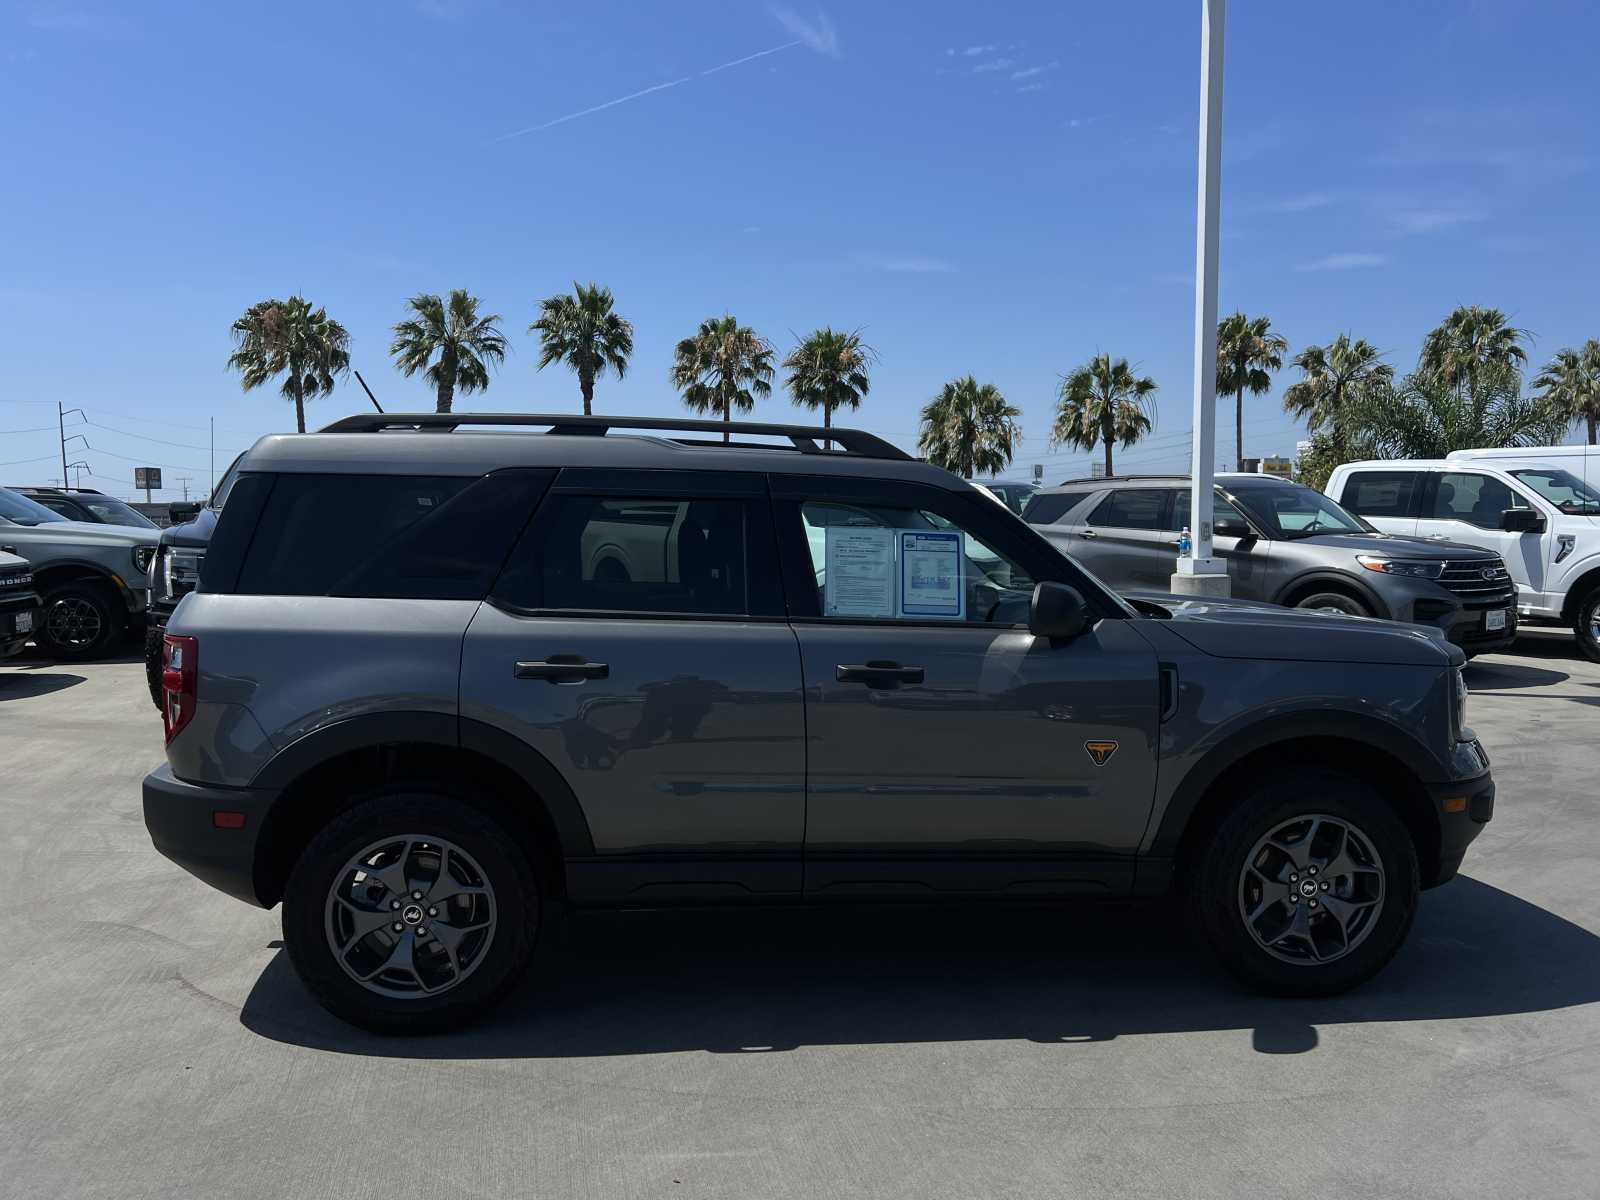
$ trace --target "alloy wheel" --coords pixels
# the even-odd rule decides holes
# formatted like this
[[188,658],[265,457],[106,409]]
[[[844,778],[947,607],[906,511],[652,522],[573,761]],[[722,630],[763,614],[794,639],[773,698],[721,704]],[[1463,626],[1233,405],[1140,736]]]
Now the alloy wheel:
[[369,991],[391,998],[412,999],[438,995],[457,987],[482,963],[494,938],[496,923],[495,895],[486,874],[469,853],[453,843],[424,834],[392,836],[371,844],[355,854],[337,874],[327,897],[324,923],[329,949],[347,975]]
[[1308,814],[1287,820],[1259,839],[1245,861],[1238,883],[1238,906],[1246,928],[1259,947],[1282,961],[1306,965],[1322,965],[1345,957],[1369,935],[1377,923],[1385,901],[1385,871],[1370,838],[1351,821],[1325,814]]
[[99,608],[84,597],[69,595],[56,600],[50,604],[45,620],[45,636],[55,644],[73,649],[82,649],[93,645],[104,630],[104,621]]

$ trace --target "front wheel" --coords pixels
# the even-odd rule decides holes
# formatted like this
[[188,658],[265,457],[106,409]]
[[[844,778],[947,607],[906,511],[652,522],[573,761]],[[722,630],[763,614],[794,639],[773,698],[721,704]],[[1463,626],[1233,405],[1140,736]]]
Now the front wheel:
[[514,839],[465,797],[446,790],[399,789],[380,793],[346,811],[315,836],[290,874],[284,897],[283,930],[290,961],[310,991],[333,1014],[353,1024],[384,1033],[421,1033],[460,1027],[480,1017],[503,997],[529,962],[540,922],[540,892],[535,874]]
[[114,595],[106,588],[91,582],[71,582],[49,589],[44,596],[39,630],[35,636],[40,648],[60,661],[88,661],[104,656],[126,626],[126,618]]
[[1292,791],[1267,782],[1257,785],[1211,835],[1191,873],[1190,897],[1209,941],[1227,967],[1248,984],[1273,994],[1330,995],[1357,985],[1379,971],[1397,952],[1413,922],[1419,887],[1418,863],[1409,833],[1384,799],[1362,781],[1328,771],[1299,776]]
[[1373,615],[1368,606],[1358,599],[1343,592],[1324,590],[1303,597],[1295,604],[1296,608],[1355,616],[1368,617]]
[[1583,655],[1593,661],[1600,662],[1600,587],[1595,587],[1578,604],[1574,617],[1574,630],[1578,647]]

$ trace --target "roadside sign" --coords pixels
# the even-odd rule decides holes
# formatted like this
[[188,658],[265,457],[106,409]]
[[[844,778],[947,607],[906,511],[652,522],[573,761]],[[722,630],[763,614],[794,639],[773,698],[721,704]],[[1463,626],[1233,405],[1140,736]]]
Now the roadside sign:
[[1270,456],[1260,459],[1258,466],[1258,473],[1287,479],[1291,477],[1293,463],[1289,458],[1278,456]]
[[1032,468],[1033,478],[1036,482],[1043,480],[1044,468],[1042,463],[1034,463]]
[[162,472],[160,467],[135,467],[134,472],[135,488],[146,490],[158,490],[162,488]]

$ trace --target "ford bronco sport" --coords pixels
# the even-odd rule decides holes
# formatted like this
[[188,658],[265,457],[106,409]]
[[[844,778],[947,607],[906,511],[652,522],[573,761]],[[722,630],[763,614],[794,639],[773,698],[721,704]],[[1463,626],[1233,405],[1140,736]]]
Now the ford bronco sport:
[[1449,880],[1494,807],[1488,760],[1464,720],[1463,654],[1433,630],[1232,602],[1125,601],[972,486],[861,431],[714,421],[432,413],[357,415],[313,434],[266,437],[247,452],[207,550],[198,589],[181,600],[167,627],[162,685],[168,762],[144,780],[144,814],[155,847],[204,881],[252,904],[282,905],[285,949],[306,986],[332,1013],[365,1027],[407,1032],[455,1026],[485,1011],[518,977],[557,907],[932,899],[995,900],[1180,893],[1223,962],[1252,986],[1284,994],[1326,994],[1358,984],[1388,962],[1406,937],[1421,890]]

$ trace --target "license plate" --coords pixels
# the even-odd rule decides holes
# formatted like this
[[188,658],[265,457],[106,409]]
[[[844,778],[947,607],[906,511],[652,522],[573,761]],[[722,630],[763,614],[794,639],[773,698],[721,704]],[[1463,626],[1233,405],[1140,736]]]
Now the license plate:
[[1500,631],[1505,629],[1507,620],[1507,613],[1504,609],[1485,612],[1485,631]]
[[15,629],[17,633],[21,633],[30,632],[33,627],[33,615],[30,611],[15,615]]

